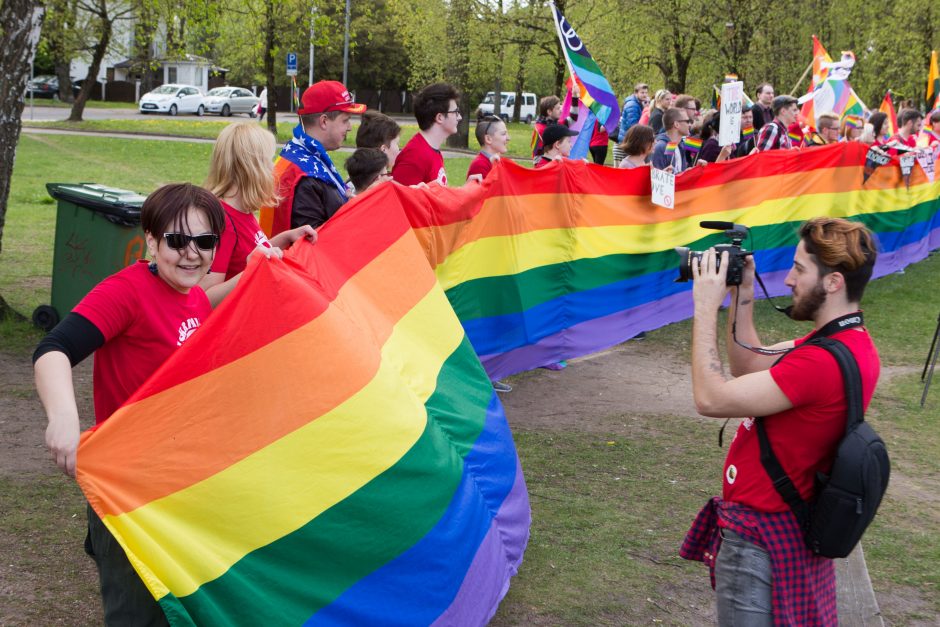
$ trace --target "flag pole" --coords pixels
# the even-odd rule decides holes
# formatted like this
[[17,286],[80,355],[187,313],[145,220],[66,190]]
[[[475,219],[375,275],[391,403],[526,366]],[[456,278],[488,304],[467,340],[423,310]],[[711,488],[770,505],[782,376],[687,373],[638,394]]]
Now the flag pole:
[[559,39],[561,48],[562,55],[565,60],[570,76],[574,77],[576,76],[574,72],[569,58],[566,52],[565,40],[560,27],[560,20],[558,19],[561,15],[553,1],[550,3],[552,11],[553,19]]
[[810,62],[806,69],[793,87],[788,94],[792,95],[795,93],[801,84],[805,79],[808,73],[812,70],[814,63],[815,59],[810,61]]

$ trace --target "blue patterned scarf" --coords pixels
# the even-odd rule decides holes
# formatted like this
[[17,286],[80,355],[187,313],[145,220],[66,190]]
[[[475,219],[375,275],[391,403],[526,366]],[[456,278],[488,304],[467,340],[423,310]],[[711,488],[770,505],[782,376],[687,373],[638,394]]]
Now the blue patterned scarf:
[[342,177],[335,167],[331,159],[322,144],[317,140],[304,132],[303,125],[299,123],[293,130],[293,138],[285,145],[280,154],[281,157],[295,164],[308,176],[334,185],[344,200],[348,200],[347,191]]

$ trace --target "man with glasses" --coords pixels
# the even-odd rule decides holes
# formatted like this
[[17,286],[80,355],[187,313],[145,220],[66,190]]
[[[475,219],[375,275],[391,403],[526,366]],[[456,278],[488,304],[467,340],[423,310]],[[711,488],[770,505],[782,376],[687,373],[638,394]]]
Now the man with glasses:
[[696,99],[692,96],[683,94],[676,98],[674,106],[685,111],[693,124],[696,121],[700,114]]
[[839,128],[840,124],[839,116],[832,112],[827,112],[819,115],[816,124],[817,128],[816,132],[812,132],[806,137],[805,142],[807,146],[820,146],[838,142],[840,138]]
[[447,138],[457,132],[458,125],[462,117],[458,108],[459,93],[454,86],[446,83],[436,83],[423,88],[415,97],[413,103],[415,116],[420,129],[401,151],[394,164],[392,175],[395,181],[404,185],[436,182],[442,185],[447,185],[447,178],[440,147]]
[[685,153],[679,146],[682,138],[689,135],[692,118],[684,108],[673,107],[667,110],[663,116],[664,131],[657,136],[655,142],[651,160],[652,166],[657,169],[666,170],[671,167],[674,174],[679,174],[688,168],[690,164]]

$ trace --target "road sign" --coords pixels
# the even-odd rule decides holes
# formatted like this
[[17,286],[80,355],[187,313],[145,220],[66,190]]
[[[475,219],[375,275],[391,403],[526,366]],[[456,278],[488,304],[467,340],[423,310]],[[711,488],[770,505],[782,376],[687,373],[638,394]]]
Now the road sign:
[[287,76],[297,76],[297,53],[288,53],[286,62],[287,68]]

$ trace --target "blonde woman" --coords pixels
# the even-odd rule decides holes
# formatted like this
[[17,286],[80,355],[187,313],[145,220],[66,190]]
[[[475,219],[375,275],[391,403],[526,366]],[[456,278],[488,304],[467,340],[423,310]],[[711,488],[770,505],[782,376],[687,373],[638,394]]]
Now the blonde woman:
[[251,254],[282,257],[282,250],[303,236],[315,242],[316,232],[308,225],[280,233],[269,241],[262,230],[254,214],[264,205],[273,206],[277,202],[273,174],[273,160],[276,148],[275,139],[271,133],[252,123],[236,123],[228,126],[220,133],[212,153],[208,176],[204,186],[220,200],[226,215],[226,221],[210,271],[200,282],[214,308],[235,286]]

